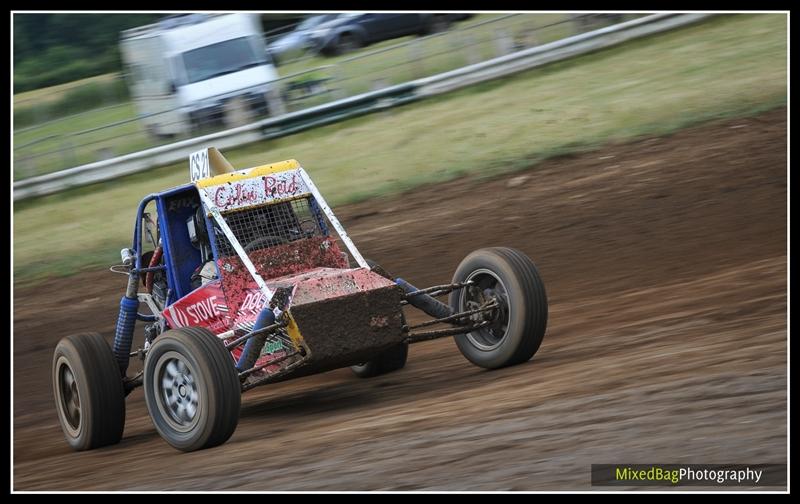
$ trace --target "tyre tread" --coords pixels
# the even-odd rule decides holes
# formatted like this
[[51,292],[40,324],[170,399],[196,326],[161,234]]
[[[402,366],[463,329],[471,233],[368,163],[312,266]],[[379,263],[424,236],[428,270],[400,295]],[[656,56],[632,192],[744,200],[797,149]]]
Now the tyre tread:
[[120,369],[109,345],[100,333],[84,333],[66,336],[59,342],[54,356],[52,373],[56,373],[55,364],[60,354],[68,357],[71,352],[81,362],[70,362],[73,373],[83,375],[74,377],[83,382],[88,391],[89,397],[81,400],[90,408],[82,408],[81,414],[89,421],[82,425],[91,429],[86,440],[71,445],[78,451],[89,450],[119,443],[124,432],[125,416],[125,396]]
[[[183,446],[176,446],[168,438],[164,439],[176,448],[185,451],[191,451],[209,448],[220,445],[229,439],[238,425],[241,403],[241,386],[230,353],[211,331],[202,327],[183,327],[170,330],[159,337],[156,342],[163,338],[170,338],[187,348],[203,369],[198,371],[208,374],[205,380],[210,391],[206,406],[213,419],[212,425],[207,427],[209,434],[205,439],[200,438],[191,444]],[[146,387],[145,393],[149,393],[149,387]]]
[[[517,249],[506,247],[491,247],[474,251],[462,261],[453,277],[453,282],[463,281],[466,276],[463,266],[471,262],[497,263],[496,266],[505,266],[510,272],[519,285],[521,292],[522,304],[518,305],[525,313],[521,332],[523,336],[517,347],[508,355],[497,362],[497,357],[485,359],[468,355],[475,352],[465,349],[465,346],[470,344],[465,337],[456,337],[459,348],[470,361],[482,367],[497,368],[523,363],[532,358],[540,346],[546,331],[548,314],[547,297],[543,282],[536,266],[528,256]],[[454,292],[451,296],[451,305],[455,308],[458,295]]]

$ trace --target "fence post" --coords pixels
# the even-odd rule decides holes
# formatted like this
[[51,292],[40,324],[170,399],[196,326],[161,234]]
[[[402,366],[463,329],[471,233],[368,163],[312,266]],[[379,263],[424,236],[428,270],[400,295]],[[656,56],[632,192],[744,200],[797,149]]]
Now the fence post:
[[423,48],[419,39],[414,39],[409,45],[409,58],[412,69],[412,75],[415,80],[424,76]]
[[383,78],[376,78],[378,79],[373,79],[371,89],[372,91],[376,91],[388,87],[389,84],[387,79]]
[[535,22],[529,22],[529,23],[520,27],[514,42],[514,49],[515,51],[527,49],[539,45],[537,35],[536,36],[537,28]]
[[334,93],[335,99],[341,99],[345,98],[349,95],[346,90],[342,84],[344,81],[343,79],[344,73],[342,69],[342,65],[339,63],[335,63],[332,68],[331,74],[333,77],[333,81],[336,86]]
[[471,34],[465,34],[464,39],[464,51],[466,55],[467,61],[469,65],[477,63],[482,60],[481,56],[473,47],[476,43],[475,37]]
[[278,88],[273,86],[267,93],[267,97],[269,112],[269,116],[278,116],[286,114],[287,112],[286,104],[283,99]]
[[512,52],[513,42],[509,33],[506,29],[502,28],[494,30],[495,36],[495,48],[497,57],[503,56]]
[[[465,34],[462,30],[456,29],[448,39],[449,45],[449,52],[453,55],[462,56],[462,51],[463,41]],[[465,59],[460,59],[460,65],[463,66]]]
[[75,153],[73,144],[69,137],[70,136],[64,136],[61,142],[62,147],[61,151],[66,153],[62,157],[62,159],[67,161],[66,167],[74,166],[78,166],[77,157]]
[[13,178],[16,180],[31,177],[36,175],[34,158],[32,156],[30,157],[21,158],[18,160],[14,159],[14,169]]

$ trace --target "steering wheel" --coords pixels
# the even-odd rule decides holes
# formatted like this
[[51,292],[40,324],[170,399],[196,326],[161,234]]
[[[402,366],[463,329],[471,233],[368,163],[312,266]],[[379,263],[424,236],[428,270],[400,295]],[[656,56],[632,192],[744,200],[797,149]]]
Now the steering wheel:
[[284,238],[279,236],[267,235],[268,236],[263,236],[256,239],[247,244],[244,248],[244,251],[248,253],[261,248],[288,243],[288,240]]
[[315,219],[311,218],[307,218],[299,222],[299,227],[300,229],[299,234],[301,234],[306,238],[315,236],[319,227],[319,223]]

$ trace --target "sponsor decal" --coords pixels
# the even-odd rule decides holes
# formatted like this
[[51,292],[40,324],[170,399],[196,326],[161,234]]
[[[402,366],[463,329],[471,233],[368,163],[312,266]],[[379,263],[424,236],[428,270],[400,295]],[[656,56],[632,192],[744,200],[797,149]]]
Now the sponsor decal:
[[186,311],[191,318],[193,324],[197,324],[201,322],[205,322],[209,320],[218,318],[222,314],[217,308],[217,296],[212,296],[204,300],[201,300],[194,304],[190,305],[186,308]]
[[290,179],[283,178],[276,176],[268,176],[264,178],[264,187],[266,194],[270,197],[274,198],[290,196],[297,194],[298,190],[298,186],[296,178],[296,174],[292,173]]
[[218,208],[225,209],[256,204],[261,200],[259,193],[254,187],[239,183],[235,184],[218,186],[215,191],[213,201]]
[[191,197],[185,197],[183,198],[171,199],[169,203],[168,210],[170,212],[175,212],[184,208],[188,208],[194,206],[196,200]]
[[184,313],[180,309],[176,310],[174,304],[168,308],[168,314],[166,313],[164,314],[166,318],[170,321],[170,325],[174,327],[184,327],[189,325],[188,319]]
[[201,189],[205,191],[208,197],[214,202],[214,206],[222,211],[235,209],[267,202],[273,200],[287,198],[310,192],[308,188],[297,170],[293,170],[265,176],[234,181]]
[[244,299],[239,309],[239,313],[248,313],[252,315],[258,315],[265,305],[267,301],[267,299],[263,292],[259,290],[250,290]]
[[261,353],[272,354],[284,350],[283,343],[279,340],[272,341],[268,341],[265,345]]
[[226,330],[228,325],[228,308],[225,303],[225,299],[218,282],[211,282],[180,299],[164,310],[163,314],[172,327],[199,326],[206,327],[216,333]]

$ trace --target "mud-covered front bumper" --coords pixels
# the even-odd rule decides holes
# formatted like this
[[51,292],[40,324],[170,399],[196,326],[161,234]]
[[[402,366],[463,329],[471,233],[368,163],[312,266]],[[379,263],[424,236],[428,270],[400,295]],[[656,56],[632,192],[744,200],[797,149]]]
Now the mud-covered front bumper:
[[307,360],[308,364],[302,368],[304,374],[329,370],[361,363],[373,358],[383,350],[400,343],[404,340],[402,309],[400,304],[402,292],[398,286],[385,286],[330,298],[293,305],[289,312],[296,325],[297,332],[308,352]]

